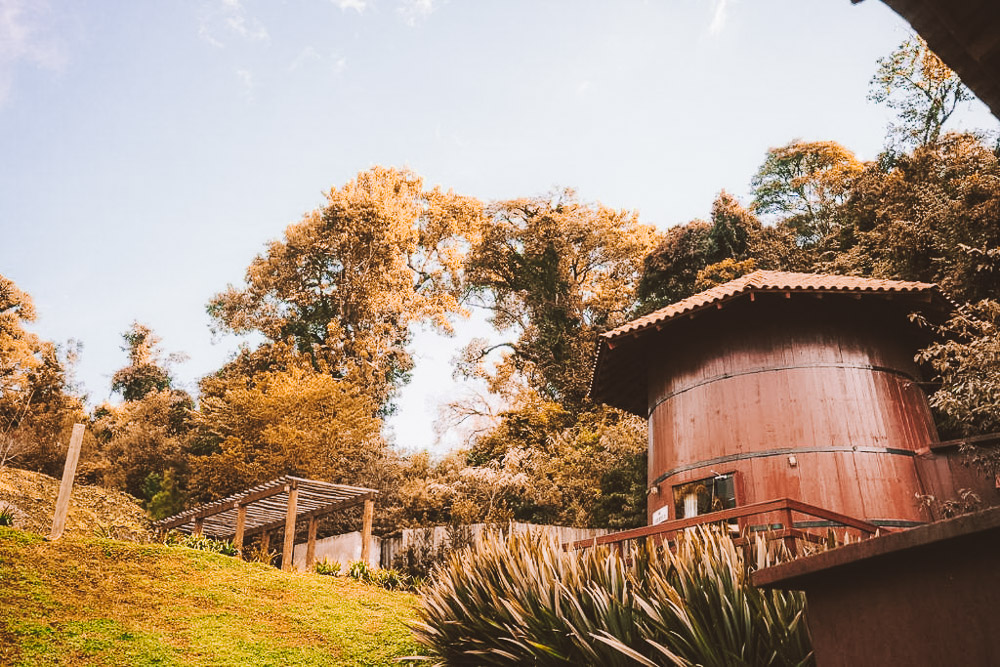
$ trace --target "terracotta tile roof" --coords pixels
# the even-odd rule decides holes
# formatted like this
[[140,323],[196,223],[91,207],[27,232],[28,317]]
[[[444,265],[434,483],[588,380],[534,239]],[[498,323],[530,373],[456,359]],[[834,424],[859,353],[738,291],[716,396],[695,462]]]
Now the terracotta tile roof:
[[882,296],[898,294],[924,302],[934,310],[944,312],[952,310],[956,305],[932,283],[874,279],[850,276],[767,271],[760,270],[682,300],[600,335],[598,341],[591,380],[590,397],[640,416],[646,416],[647,390],[647,345],[642,341],[665,327],[669,329],[685,320],[699,312],[723,307],[726,303],[759,293],[844,294]]
[[602,334],[601,339],[612,340],[660,324],[683,314],[753,291],[832,292],[924,292],[936,288],[935,284],[929,283],[865,278],[852,276],[815,274],[758,270],[734,280],[712,288],[682,300]]

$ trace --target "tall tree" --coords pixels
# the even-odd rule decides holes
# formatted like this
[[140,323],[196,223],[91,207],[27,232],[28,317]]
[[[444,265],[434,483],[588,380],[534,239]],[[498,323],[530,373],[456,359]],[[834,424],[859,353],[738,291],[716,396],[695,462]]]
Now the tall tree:
[[[20,467],[51,474],[59,474],[65,455],[65,448],[73,423],[85,420],[82,402],[71,385],[69,372],[80,348],[74,345],[62,348],[31,333],[25,326],[35,319],[34,305],[29,295],[18,288],[14,282],[0,275],[0,465],[11,462]],[[92,437],[83,444],[88,453],[92,448]]]
[[347,378],[369,389],[378,407],[386,407],[396,387],[405,380],[413,364],[407,349],[411,325],[427,321],[444,330],[450,330],[449,315],[462,312],[460,303],[462,258],[467,236],[477,230],[481,206],[477,201],[438,189],[424,191],[421,179],[411,172],[375,167],[327,194],[327,203],[286,229],[284,239],[270,244],[266,253],[254,259],[247,271],[245,288],[230,287],[213,298],[208,307],[218,327],[238,333],[261,332],[267,340],[266,346],[289,342],[299,354],[307,357],[315,370]]
[[794,230],[801,246],[814,245],[839,230],[838,209],[848,194],[852,181],[864,168],[852,152],[835,142],[806,142],[795,140],[783,146],[769,149],[766,158],[751,181],[754,198],[751,209],[756,213],[773,215],[783,224]]
[[642,259],[657,239],[653,227],[639,223],[636,214],[612,209],[601,205],[580,202],[572,190],[564,190],[551,196],[498,202],[489,207],[479,240],[471,248],[466,265],[466,277],[471,289],[492,312],[495,328],[515,334],[517,339],[508,342],[509,360],[544,398],[559,401],[572,410],[582,406],[587,393],[592,349],[598,332],[624,322],[634,306]]
[[869,99],[883,104],[896,111],[900,124],[890,126],[890,136],[896,139],[904,146],[919,146],[934,142],[940,137],[945,124],[962,102],[972,99],[972,95],[957,76],[927,45],[921,37],[914,36],[905,40],[894,52],[878,61],[878,70],[870,82]]
[[887,278],[936,282],[955,299],[971,302],[995,297],[1000,289],[1000,267],[996,255],[1000,240],[1000,160],[976,136],[965,134],[946,134],[936,141],[899,156],[892,164],[871,164],[855,183],[844,209],[845,217],[853,221],[852,242],[832,263],[833,270]]
[[173,354],[164,359],[160,347],[160,338],[146,325],[134,321],[129,329],[122,334],[124,341],[122,348],[128,355],[128,365],[116,371],[112,378],[112,390],[120,393],[125,401],[135,401],[154,391],[160,391],[170,388],[172,381],[169,371],[170,364],[183,360],[183,355]]

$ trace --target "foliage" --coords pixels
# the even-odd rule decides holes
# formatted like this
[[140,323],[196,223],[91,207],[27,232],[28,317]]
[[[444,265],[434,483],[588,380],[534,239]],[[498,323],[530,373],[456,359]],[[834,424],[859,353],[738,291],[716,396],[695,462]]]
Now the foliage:
[[[930,404],[937,414],[939,425],[946,436],[963,437],[1000,431],[1000,303],[994,300],[983,300],[978,303],[962,305],[944,324],[934,325],[921,318],[922,323],[933,328],[938,338],[919,353],[916,360],[932,369],[934,382],[939,386],[929,397]],[[965,460],[990,480],[1000,477],[1000,452],[997,448],[966,445],[961,448]],[[943,508],[955,512],[978,505],[978,498],[971,504],[964,498],[947,501],[953,505]]]
[[712,226],[707,222],[696,220],[686,224],[671,227],[661,242],[643,259],[643,271],[638,288],[638,296],[640,301],[639,314],[648,313],[692,295],[697,291],[695,287],[698,275],[715,257],[715,248],[712,236]]
[[775,215],[783,224],[795,232],[800,245],[814,245],[837,231],[841,225],[837,211],[849,192],[852,180],[862,171],[862,165],[850,150],[833,141],[811,142],[796,140],[783,146],[769,149],[765,160],[751,181],[754,197],[752,208],[757,213]]
[[128,353],[128,365],[116,371],[112,378],[112,390],[121,394],[125,401],[137,401],[152,392],[165,390],[171,387],[172,381],[169,371],[170,364],[183,360],[183,355],[173,354],[164,360],[159,346],[160,338],[146,325],[134,321],[129,330],[121,334],[125,342],[121,349]]
[[620,665],[806,665],[812,657],[803,617],[804,597],[800,594],[756,589],[748,582],[751,568],[770,562],[764,541],[756,542],[757,562],[747,563],[723,530],[701,527],[678,538],[674,551],[643,547],[626,547],[622,555],[602,547],[569,554],[537,535],[495,535],[484,538],[476,548],[455,554],[424,591],[419,623],[413,624],[417,639],[445,664],[515,665],[520,664],[556,665],[583,664]]
[[193,401],[187,392],[166,388],[161,390],[152,388],[139,398],[126,401],[117,406],[105,404],[96,409],[91,429],[100,444],[103,462],[96,476],[103,486],[122,490],[142,500],[154,518],[161,518],[179,511],[184,499],[178,477],[184,478],[187,474]]
[[348,576],[358,581],[366,581],[370,578],[372,571],[370,565],[364,561],[359,560],[350,562],[348,568]]
[[201,535],[193,534],[189,535],[170,530],[164,537],[164,543],[168,546],[180,546],[192,549],[214,553],[218,553],[227,556],[237,556],[237,551],[231,541],[223,540],[217,540]]
[[[493,313],[492,322],[499,332],[512,332],[517,338],[504,344],[509,353],[505,361],[527,380],[527,385],[547,400],[557,401],[572,412],[584,404],[593,344],[599,331],[624,322],[633,306],[642,259],[655,242],[654,228],[640,223],[634,213],[615,211],[602,205],[580,202],[572,190],[564,190],[548,196],[491,203],[477,242],[472,245],[465,264],[467,285]],[[492,348],[479,350],[482,361]]]
[[852,240],[828,268],[842,272],[886,278],[934,282],[955,299],[963,302],[995,297],[1000,287],[1000,265],[997,250],[1000,244],[1000,161],[976,136],[964,134],[948,134],[932,144],[919,147],[909,154],[899,156],[890,167],[877,163],[868,166],[855,182],[845,207],[845,215],[853,221]]
[[356,387],[364,387],[376,408],[385,408],[396,387],[405,380],[413,362],[406,348],[412,325],[427,321],[446,331],[450,330],[448,316],[460,312],[460,277],[464,235],[475,233],[481,208],[477,201],[437,190],[424,191],[421,179],[411,172],[377,167],[328,192],[326,205],[305,215],[302,221],[287,227],[283,240],[272,242],[265,253],[254,259],[247,271],[245,288],[230,287],[213,298],[208,309],[218,327],[237,333],[260,332],[267,340],[263,347],[290,342],[295,352],[307,359],[315,371],[346,379]]
[[426,528],[416,535],[414,539],[396,554],[392,563],[393,568],[407,576],[413,581],[419,582],[431,576],[434,569],[446,561],[451,554],[472,545],[473,539],[472,533],[468,526],[454,523],[447,526],[446,538],[440,543],[434,543],[434,528]]
[[5,504],[6,505],[0,506],[0,526],[13,526],[15,519],[15,512],[10,506]]
[[68,664],[105,665],[207,665],[236,667],[240,665],[385,665],[419,651],[404,623],[414,617],[415,596],[359,584],[350,579],[286,573],[277,569],[205,552],[155,545],[140,545],[69,536],[52,543],[22,531],[0,528],[0,645],[0,664],[16,666]]
[[339,576],[341,569],[341,565],[340,561],[330,561],[324,558],[324,560],[314,562],[314,570],[317,574],[329,576]]
[[384,455],[384,443],[380,435],[381,421],[375,414],[377,410],[373,398],[350,381],[299,367],[293,367],[286,371],[257,373],[251,386],[236,379],[225,383],[212,395],[203,396],[195,421],[202,449],[210,453],[192,457],[191,498],[201,501],[229,494],[284,474],[293,474],[340,483],[363,485],[377,476],[373,469]]
[[725,283],[750,273],[756,269],[756,260],[751,258],[738,262],[730,257],[721,261],[710,265],[699,271],[695,285],[695,289],[702,291]]
[[[71,372],[81,347],[72,341],[62,347],[41,339],[27,329],[36,316],[32,298],[9,280],[0,274],[0,467],[13,461],[20,467],[50,474],[60,474],[65,458],[65,449],[73,424],[86,420],[82,402],[75,394]],[[84,453],[91,454],[94,440],[88,437],[84,443]]]
[[907,38],[891,55],[878,60],[878,70],[870,82],[869,99],[877,103],[883,103],[898,113],[900,124],[889,128],[889,134],[904,145],[926,145],[937,141],[945,124],[960,104],[973,97],[958,77],[927,45],[921,36]]

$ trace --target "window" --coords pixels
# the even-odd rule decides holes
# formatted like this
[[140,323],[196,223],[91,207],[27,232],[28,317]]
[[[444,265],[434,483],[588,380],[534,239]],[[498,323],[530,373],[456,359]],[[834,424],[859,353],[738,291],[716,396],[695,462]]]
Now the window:
[[686,518],[730,508],[736,507],[734,473],[729,473],[694,481],[673,487],[673,495],[675,510],[676,519]]

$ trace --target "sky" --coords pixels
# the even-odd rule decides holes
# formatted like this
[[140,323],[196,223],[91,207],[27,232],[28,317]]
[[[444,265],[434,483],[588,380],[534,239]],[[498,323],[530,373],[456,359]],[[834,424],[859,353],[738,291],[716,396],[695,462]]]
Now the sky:
[[[222,366],[242,339],[212,333],[204,305],[229,284],[240,285],[250,260],[305,213],[323,204],[323,193],[374,165],[409,167],[433,185],[486,200],[541,195],[557,187],[575,187],[582,199],[638,212],[642,221],[664,228],[706,216],[722,188],[749,203],[749,182],[768,149],[796,139],[838,141],[868,160],[882,148],[890,113],[865,99],[877,59],[890,53],[910,32],[907,24],[878,0],[665,0],[659,1],[481,0],[190,0],[182,2],[0,0],[0,272],[32,296],[39,316],[32,329],[47,340],[77,340],[84,346],[76,374],[92,406],[111,399],[110,376],[125,363],[121,335],[135,319],[154,328],[167,352],[184,352],[189,359],[173,369],[180,386],[194,392],[198,378]],[[435,442],[437,406],[462,389],[451,377],[450,360],[471,336],[489,331],[482,317],[458,325],[453,339],[418,331],[413,346],[417,367],[386,432],[401,449],[442,451],[454,441]],[[953,128],[996,128],[995,120],[977,100],[959,113]]]

